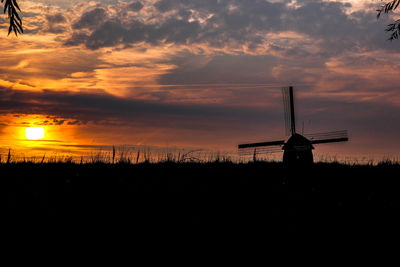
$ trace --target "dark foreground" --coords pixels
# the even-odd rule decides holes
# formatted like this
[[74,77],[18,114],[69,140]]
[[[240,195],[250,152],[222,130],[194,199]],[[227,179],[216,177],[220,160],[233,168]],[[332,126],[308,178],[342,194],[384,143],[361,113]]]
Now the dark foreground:
[[400,165],[362,166],[350,166],[335,164],[316,164],[312,168],[291,170],[285,169],[278,163],[260,163],[247,164],[217,163],[200,164],[196,163],[168,163],[129,165],[87,164],[82,165],[65,163],[53,164],[0,164],[1,177],[0,181],[2,194],[5,198],[7,207],[2,218],[17,218],[25,222],[31,222],[38,219],[53,223],[62,222],[70,222],[76,225],[85,225],[92,228],[100,225],[103,229],[156,229],[208,231],[265,236],[271,233],[334,234],[388,234],[400,227],[398,217],[400,210]]

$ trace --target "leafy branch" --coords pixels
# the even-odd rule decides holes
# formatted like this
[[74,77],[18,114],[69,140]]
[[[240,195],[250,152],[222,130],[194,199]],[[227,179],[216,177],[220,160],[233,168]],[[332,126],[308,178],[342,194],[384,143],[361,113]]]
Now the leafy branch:
[[[386,3],[376,10],[378,12],[377,15],[378,20],[383,12],[386,14],[397,9],[400,3],[400,0],[393,0]],[[387,32],[391,32],[391,34],[388,40],[393,41],[394,39],[398,39],[400,36],[400,18],[392,23],[388,24],[386,29],[384,30]]]
[[14,32],[16,36],[23,33],[22,23],[22,19],[20,17],[17,11],[21,12],[21,11],[18,5],[17,0],[1,0],[1,3],[5,2],[4,5],[4,10],[3,12],[8,14],[9,21],[9,25],[8,36],[12,31]]

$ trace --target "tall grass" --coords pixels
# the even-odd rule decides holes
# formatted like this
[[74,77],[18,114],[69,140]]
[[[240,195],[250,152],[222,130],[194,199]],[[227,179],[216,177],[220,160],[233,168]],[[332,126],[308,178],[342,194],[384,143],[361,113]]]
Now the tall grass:
[[225,153],[208,151],[197,149],[190,150],[180,149],[174,149],[154,150],[150,148],[143,148],[137,149],[123,146],[119,147],[113,146],[110,151],[104,150],[93,151],[79,155],[71,155],[64,153],[51,153],[53,154],[43,153],[42,155],[28,156],[10,149],[6,153],[0,154],[0,163],[8,164],[25,162],[26,163],[35,163],[39,164],[50,163],[66,163],[89,164],[129,164],[152,163],[175,162],[175,163],[192,162],[204,163],[209,162],[230,162],[234,161],[233,157]]
[[[131,164],[154,163],[228,163],[269,162],[281,162],[281,154],[273,154],[241,156],[234,152],[225,152],[211,151],[199,149],[155,149],[143,147],[138,148],[121,146],[119,147],[113,146],[108,150],[103,150],[93,151],[79,155],[72,155],[64,153],[51,153],[53,154],[43,153],[42,155],[28,156],[11,149],[0,153],[0,164],[27,163],[43,164],[48,163],[64,163],[87,164]],[[349,165],[389,166],[400,165],[400,162],[398,158],[385,157],[381,160],[364,157],[359,158],[339,157],[335,155],[322,154],[314,154],[314,161],[318,163],[331,163]]]

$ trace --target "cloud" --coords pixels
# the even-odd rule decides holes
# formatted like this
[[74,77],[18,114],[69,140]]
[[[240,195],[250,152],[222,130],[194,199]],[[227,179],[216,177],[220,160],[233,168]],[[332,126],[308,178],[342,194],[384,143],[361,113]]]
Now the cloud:
[[[85,12],[77,22],[72,25],[74,29],[88,28],[93,30],[86,43],[87,48],[94,49],[122,44],[127,45],[143,42],[155,44],[164,43],[188,44],[199,43],[214,43],[219,40],[219,45],[231,39],[237,41],[250,41],[260,43],[261,39],[256,36],[259,29],[268,30],[279,18],[279,11],[284,6],[278,2],[274,4],[259,0],[251,10],[247,7],[252,5],[244,5],[236,8],[244,11],[229,11],[230,4],[226,1],[221,5],[216,1],[159,1],[154,4],[155,9],[145,16],[120,19],[118,11],[114,17],[106,17],[104,9],[98,8]],[[111,37],[109,34],[111,28],[117,30]],[[258,13],[250,15],[250,11]]]
[[53,14],[46,14],[45,18],[46,20],[46,25],[43,31],[44,32],[50,33],[57,34],[63,33],[68,31],[68,28],[66,24],[67,23],[67,19],[65,17],[62,13],[55,13]]
[[[295,9],[286,1],[280,2],[254,1],[250,3],[243,1],[199,1],[161,0],[154,3],[153,9],[149,8],[142,15],[121,17],[122,12],[116,12],[108,17],[104,8],[96,8],[82,14],[78,21],[71,26],[76,30],[85,28],[91,30],[85,42],[86,46],[91,49],[121,45],[127,46],[143,42],[156,45],[166,43],[191,45],[196,44],[206,44],[212,47],[234,46],[239,47],[244,45],[255,48],[270,43],[268,33],[272,33],[290,31],[300,33],[320,41],[321,47],[325,53],[336,53],[351,49],[357,46],[371,46],[370,40],[375,38],[376,33],[381,34],[386,22],[382,20],[377,22],[374,18],[374,14],[368,10],[350,13],[346,11],[352,6],[347,3],[314,1],[297,1],[298,5]],[[143,5],[139,2],[133,2],[127,7],[121,6],[121,11],[135,5],[139,11],[143,9]],[[388,45],[383,41],[378,43],[382,49],[390,49]],[[280,41],[276,38],[275,43]]]
[[[173,126],[187,128],[218,127],[219,123],[223,122],[239,120],[253,115],[262,111],[255,108],[248,108],[246,109],[215,105],[175,103],[165,103],[157,101],[150,101],[133,99],[121,98],[104,93],[87,93],[57,92],[46,90],[39,92],[15,90],[0,87],[1,104],[0,113],[7,114],[40,114],[78,121],[85,124],[89,122],[101,125],[136,125],[166,127]],[[53,123],[62,121],[61,120],[53,121]]]
[[63,14],[61,13],[57,13],[55,14],[47,14],[46,17],[47,22],[48,22],[52,24],[58,24],[67,22],[67,21]]
[[89,36],[87,33],[83,32],[74,32],[70,38],[64,43],[64,45],[69,46],[77,46],[85,43]]
[[140,2],[139,1],[135,1],[133,2],[129,4],[128,4],[127,8],[128,10],[137,12],[141,10],[142,9],[144,5]]
[[255,84],[266,83],[272,84],[281,82],[272,75],[272,67],[277,64],[277,60],[275,57],[268,55],[262,55],[258,56],[254,55],[218,55],[211,58],[206,56],[198,55],[189,55],[184,53],[177,56],[172,62],[177,68],[159,77],[159,82],[162,84],[200,84],[205,82],[210,83],[231,83],[247,81],[247,82]]
[[[66,48],[60,53],[49,55],[39,54],[30,58],[27,64],[6,75],[9,66],[20,66],[24,59],[19,56],[3,56],[2,60],[9,64],[0,67],[4,74],[0,78],[12,83],[22,80],[38,88],[52,88],[26,79],[36,77],[52,79],[53,84],[86,78],[87,83],[78,87],[99,89],[121,95],[137,96],[145,93],[137,87],[143,85],[149,86],[147,94],[165,99],[176,97],[183,99],[182,95],[177,96],[176,89],[171,87],[169,93],[157,91],[158,85],[171,84],[185,85],[205,83],[245,83],[288,84],[313,83],[319,86],[337,87],[340,81],[349,81],[349,77],[360,84],[378,84],[374,80],[380,77],[389,77],[385,72],[393,74],[386,66],[392,65],[393,71],[398,68],[397,57],[389,54],[396,50],[396,45],[385,40],[381,25],[384,29],[384,20],[376,21],[373,11],[349,11],[351,6],[346,3],[327,1],[295,1],[270,1],[226,1],[163,0],[159,1],[135,1],[131,2],[103,1],[96,3],[77,3],[72,12],[51,12],[45,16],[47,20],[70,30],[57,38],[55,42],[62,40]],[[370,74],[363,66],[372,66],[372,57],[378,61],[373,65],[376,75]],[[212,100],[219,92],[207,93]],[[62,33],[63,29],[54,28],[50,31]],[[148,57],[155,49],[158,56]],[[352,92],[364,90],[356,86]],[[123,57],[125,62],[116,63]],[[42,41],[37,47],[46,44]],[[132,7],[136,13],[129,12]],[[198,95],[199,99],[207,96]],[[77,90],[74,84],[71,89]]]
[[82,16],[77,21],[72,24],[72,28],[77,30],[82,29],[95,29],[104,22],[108,19],[107,13],[105,9],[101,8],[96,8],[94,9],[86,12],[82,14]]

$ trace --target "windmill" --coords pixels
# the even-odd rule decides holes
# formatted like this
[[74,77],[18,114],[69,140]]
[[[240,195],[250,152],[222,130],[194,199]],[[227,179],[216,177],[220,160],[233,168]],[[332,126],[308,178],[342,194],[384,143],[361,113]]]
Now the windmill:
[[286,135],[291,135],[287,141],[283,140],[264,142],[244,144],[239,144],[238,147],[240,154],[245,155],[258,154],[256,153],[269,152],[284,151],[283,158],[283,163],[286,165],[307,165],[313,163],[313,155],[312,151],[315,144],[341,142],[348,141],[347,130],[312,134],[308,134],[304,136],[297,133],[296,132],[295,116],[293,94],[293,87],[286,87],[282,89],[285,115]]

